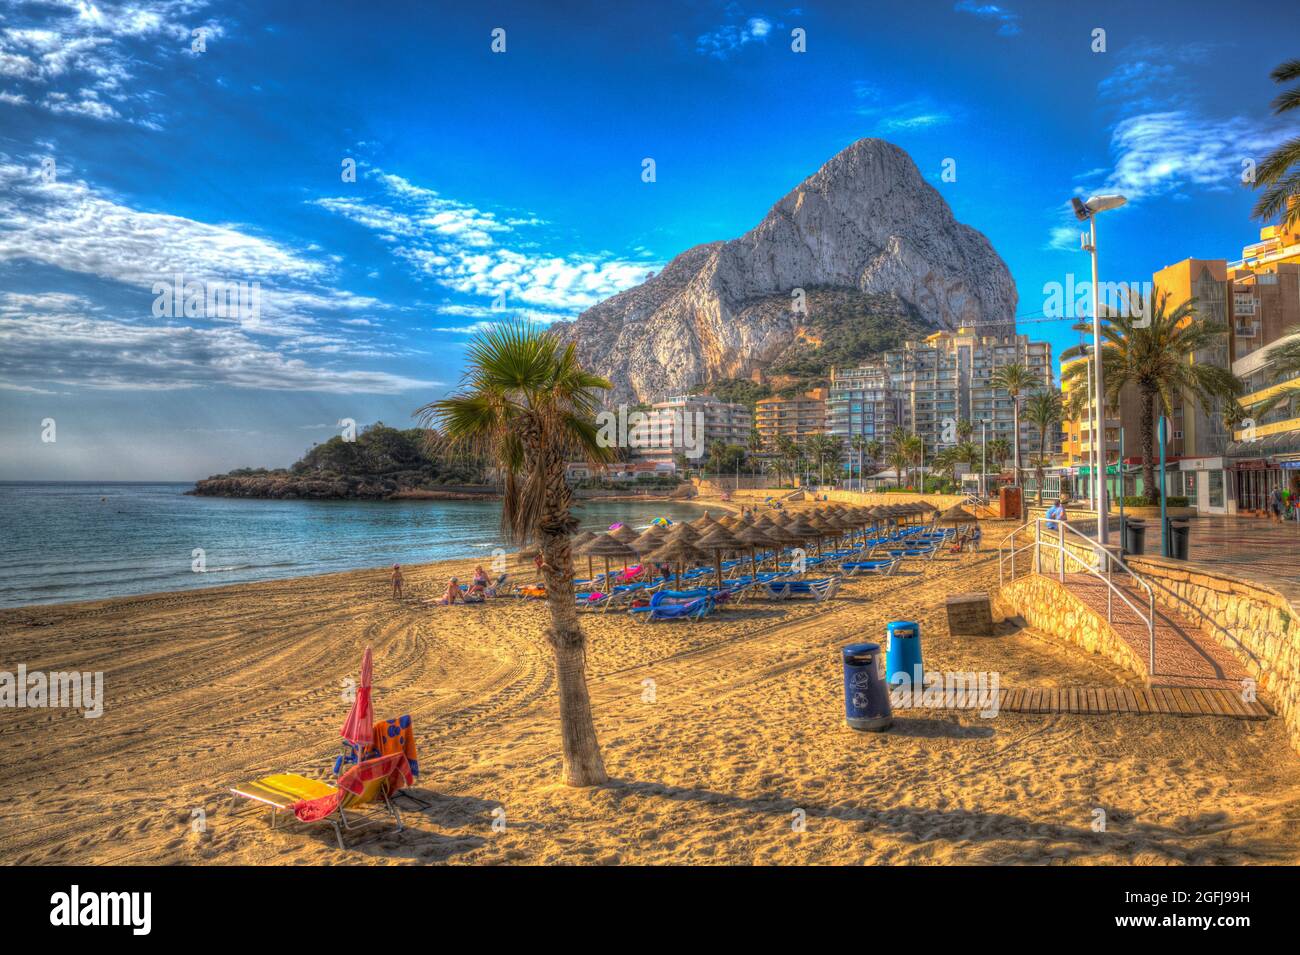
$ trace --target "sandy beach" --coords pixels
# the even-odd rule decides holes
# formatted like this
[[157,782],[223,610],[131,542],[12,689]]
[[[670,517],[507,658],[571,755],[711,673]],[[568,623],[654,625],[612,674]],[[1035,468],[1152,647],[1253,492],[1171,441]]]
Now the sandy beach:
[[[0,611],[0,669],[104,671],[106,703],[98,720],[68,710],[15,709],[0,719],[0,861],[9,864],[583,864],[1128,864],[1239,864],[1300,862],[1300,765],[1277,720],[1253,722],[1203,717],[1030,715],[908,710],[887,734],[856,733],[844,725],[838,647],[854,640],[880,638],[889,619],[920,621],[928,668],[998,671],[1003,686],[1119,685],[1132,679],[1097,658],[1012,626],[991,638],[953,637],[947,632],[942,603],[948,593],[997,588],[995,550],[905,566],[894,578],[851,579],[830,603],[748,602],[700,624],[633,625],[625,615],[585,614],[593,706],[611,785],[586,791],[559,786],[559,735],[543,603],[509,599],[453,609],[426,605],[451,573],[468,574],[471,561],[408,568],[408,597],[392,599],[384,569],[77,604]],[[265,815],[235,816],[229,786],[286,770],[327,779],[348,705],[342,691],[368,645],[374,648],[376,717],[413,716],[423,772],[415,790],[432,808],[404,810],[405,832],[383,826],[352,837],[341,851],[326,827],[268,829]],[[1106,831],[1092,831],[1097,809],[1105,812]],[[990,523],[986,542],[1003,533]]]

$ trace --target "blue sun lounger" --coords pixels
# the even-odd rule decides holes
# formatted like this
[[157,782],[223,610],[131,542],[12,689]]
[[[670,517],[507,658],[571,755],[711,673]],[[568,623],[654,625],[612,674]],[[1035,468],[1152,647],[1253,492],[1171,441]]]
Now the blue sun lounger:
[[842,579],[838,576],[816,580],[795,580],[769,581],[766,585],[768,595],[780,601],[793,596],[807,596],[818,602],[829,599],[834,596]]
[[652,597],[648,606],[629,608],[629,612],[640,622],[647,623],[664,620],[698,620],[706,616],[715,609],[715,599],[713,593],[705,592],[702,596],[687,597],[682,595],[694,592],[661,591]]
[[851,561],[842,562],[839,568],[848,576],[854,576],[866,574],[875,574],[883,576],[887,576],[893,573],[901,562],[901,558],[891,557],[878,559]]

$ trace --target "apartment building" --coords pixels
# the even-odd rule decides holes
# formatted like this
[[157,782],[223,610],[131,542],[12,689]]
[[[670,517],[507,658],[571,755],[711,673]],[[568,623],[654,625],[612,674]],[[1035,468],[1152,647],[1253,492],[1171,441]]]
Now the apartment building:
[[698,461],[714,441],[747,447],[753,420],[749,409],[743,404],[724,402],[710,394],[671,396],[654,404],[630,431],[631,450],[638,459],[657,462],[673,461],[679,453],[694,461]]
[[[938,450],[956,443],[951,431],[956,422],[967,421],[973,425],[975,441],[980,439],[982,425],[988,442],[1000,438],[1011,442],[1014,434],[1014,409],[1010,394],[991,385],[996,369],[1014,363],[1023,364],[1045,389],[1053,388],[1053,370],[1050,343],[1030,341],[1026,334],[987,335],[976,329],[960,329],[953,332],[939,332],[919,342],[906,342],[903,347],[884,353],[882,360],[892,392],[901,398],[898,424],[924,438],[928,449]],[[1038,435],[1034,426],[1022,420],[1020,438],[1022,462],[1038,449]],[[1057,453],[1061,445],[1058,433],[1048,435],[1048,454]]]
[[798,442],[814,434],[822,434],[827,432],[827,388],[816,388],[804,394],[790,398],[772,397],[759,400],[755,405],[754,426],[759,433],[764,451],[775,450],[779,438],[786,437]]
[[1270,353],[1272,347],[1300,340],[1300,227],[1269,226],[1260,231],[1260,241],[1245,246],[1240,260],[1226,264],[1232,287],[1231,312],[1231,341],[1232,369],[1245,383],[1245,393],[1241,401],[1248,418],[1234,433],[1226,451],[1231,461],[1230,479],[1238,509],[1262,510],[1273,486],[1300,490],[1300,376],[1279,381]]
[[860,437],[867,441],[878,440],[888,448],[891,433],[901,420],[901,396],[895,394],[891,386],[889,376],[883,365],[870,365],[851,369],[832,369],[827,404],[827,432],[840,440],[847,447],[851,447],[853,438]]

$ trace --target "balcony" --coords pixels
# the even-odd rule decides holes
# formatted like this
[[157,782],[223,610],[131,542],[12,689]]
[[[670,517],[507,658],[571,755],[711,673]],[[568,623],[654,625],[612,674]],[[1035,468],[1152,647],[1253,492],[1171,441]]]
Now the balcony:
[[1233,327],[1234,335],[1238,338],[1254,338],[1258,337],[1261,325],[1257,322],[1236,322]]

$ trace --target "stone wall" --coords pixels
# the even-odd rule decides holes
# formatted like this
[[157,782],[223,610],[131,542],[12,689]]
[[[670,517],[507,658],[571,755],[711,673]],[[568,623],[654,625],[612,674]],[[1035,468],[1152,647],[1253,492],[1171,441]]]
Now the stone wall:
[[1291,744],[1300,750],[1300,620],[1300,613],[1279,591],[1198,564],[1155,557],[1129,557],[1128,564],[1152,584],[1159,602],[1198,622],[1203,632],[1234,653],[1257,683],[1261,694],[1285,722]]
[[1110,626],[1104,616],[1091,609],[1054,578],[1030,573],[1000,588],[994,605],[995,615],[999,617],[1019,616],[1030,627],[1064,640],[1085,651],[1102,655],[1109,661],[1127,669],[1143,679],[1147,677],[1147,664]]

